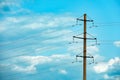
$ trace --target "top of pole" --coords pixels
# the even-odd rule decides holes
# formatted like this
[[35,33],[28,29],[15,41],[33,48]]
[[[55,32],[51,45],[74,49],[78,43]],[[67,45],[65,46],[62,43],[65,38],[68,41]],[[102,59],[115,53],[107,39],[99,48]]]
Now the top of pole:
[[88,15],[86,14],[85,12],[84,16]]

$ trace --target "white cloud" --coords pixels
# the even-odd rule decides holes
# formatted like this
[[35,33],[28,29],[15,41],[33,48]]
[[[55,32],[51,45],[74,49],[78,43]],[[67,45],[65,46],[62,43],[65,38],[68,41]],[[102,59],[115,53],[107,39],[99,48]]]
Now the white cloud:
[[116,47],[120,47],[120,41],[115,41],[114,44]]
[[73,59],[71,58],[73,57],[68,54],[60,54],[62,55],[54,54],[56,55],[52,55],[51,58],[55,61],[61,61],[68,60]]
[[[95,62],[104,60],[104,57],[97,53],[99,53],[99,48],[96,46],[90,46],[88,47],[87,48],[87,55],[90,56],[94,56]],[[76,45],[71,45],[68,47],[68,51],[70,51],[70,53],[73,53],[78,55],[79,53],[82,57],[83,53],[83,49],[82,44],[74,44]]]
[[26,62],[31,64],[32,65],[36,65],[50,62],[52,61],[52,59],[46,56],[22,56],[20,57],[19,58],[19,59]]
[[93,54],[97,53],[99,50],[97,46],[89,46],[88,48],[87,46],[88,53]]
[[32,65],[45,64],[46,63],[59,61],[64,60],[68,60],[72,58],[70,55],[66,54],[53,54],[55,55],[47,56],[20,56],[18,59],[17,57],[18,61],[23,61],[28,63]]
[[114,68],[115,63],[116,64],[120,65],[120,58],[118,57],[113,58],[115,59],[111,59],[107,62],[98,63],[98,64],[94,66],[94,70],[98,73],[102,73],[106,72],[111,69]]
[[20,1],[14,0],[11,1],[7,0],[2,0],[0,3],[0,7],[7,6],[5,5],[10,6],[21,6],[19,5]]
[[[83,47],[81,46],[84,44],[77,44],[70,46],[68,49],[68,51],[73,51],[71,52],[79,53],[83,51]],[[90,54],[94,55],[99,52],[99,50],[97,46],[88,46],[87,49],[87,53]]]
[[30,29],[36,29],[45,27],[46,26],[42,23],[38,23],[34,22],[35,23],[30,23],[22,27]]
[[120,64],[120,58],[118,57],[113,58],[115,59],[110,59],[108,63],[109,66],[111,66],[115,64]]
[[51,72],[55,71],[55,68],[51,68],[49,69]]
[[104,76],[104,79],[109,79],[109,77],[106,73]]
[[38,16],[34,16],[31,18],[31,22],[29,19],[28,21],[30,21],[30,23],[26,25],[22,26],[25,28],[32,29],[47,28],[55,27],[59,27],[62,26],[60,27],[70,26],[70,23],[71,25],[74,21],[74,18],[70,16],[65,16],[67,17],[63,16],[49,15],[36,15]]
[[93,67],[96,73],[103,73],[103,76],[104,80],[119,80],[120,78],[120,58],[118,57],[114,57],[116,58],[111,59],[107,62],[98,63],[98,64]]
[[[87,49],[87,56],[93,56],[94,58],[94,62],[97,63],[104,60],[104,57],[99,54],[99,48],[96,46],[88,46]],[[68,47],[68,51],[72,54],[77,55],[81,55],[82,57],[83,53],[83,46],[82,45],[84,44],[73,44],[75,45],[71,45]],[[92,61],[93,60],[89,58],[88,62],[89,61],[88,63],[91,63]],[[82,58],[77,58],[81,61],[82,61]],[[82,43],[82,42],[81,41],[81,43]]]
[[12,24],[13,23],[15,23],[22,22],[23,18],[11,17],[6,17],[6,19],[5,20]]
[[2,0],[0,3],[0,13],[4,15],[15,15],[19,13],[22,14],[20,13],[25,13],[23,14],[27,13],[31,13],[31,11],[27,9],[22,8],[23,2],[25,1],[19,0]]
[[99,54],[94,54],[93,57],[94,55],[95,62],[100,62],[106,59],[104,58],[106,57],[104,57]]
[[1,26],[0,28],[0,32],[2,32],[6,30],[6,28]]
[[59,73],[66,75],[67,73],[67,71],[63,69],[61,69],[60,68]]
[[48,57],[44,56],[20,56],[20,57],[16,59],[16,62],[22,61],[22,62],[30,64],[28,66],[24,66],[23,68],[23,66],[15,65],[12,67],[12,70],[19,72],[24,72],[30,74],[37,72],[36,67],[36,65],[40,64],[44,64],[52,61],[52,59]]
[[16,65],[14,65],[12,69],[13,70],[18,72],[31,73],[29,74],[34,73],[36,72],[36,67],[32,65],[30,66],[24,67]]
[[[23,66],[15,65],[12,67],[12,70],[20,72],[33,73],[37,72],[36,71],[36,65],[48,63],[58,62],[57,63],[61,61],[68,60],[70,60],[72,57],[71,56],[66,54],[67,55],[59,55],[55,54],[57,55],[45,56],[21,56],[15,60],[17,61],[15,62],[23,61],[25,63],[29,63],[29,65],[24,67]],[[61,73],[66,74],[65,71],[61,71]],[[53,69],[50,69],[50,71],[53,71]]]
[[61,69],[52,68],[48,69],[52,72],[57,72],[64,75],[68,74],[68,73],[65,69]]
[[108,65],[105,64],[107,63],[100,63],[98,64],[96,65],[98,66],[94,66],[94,70],[98,73],[106,72],[108,69]]
[[39,47],[35,49],[35,51],[37,54],[40,53],[47,51],[49,51],[59,49],[59,47],[57,46],[47,46],[45,47]]
[[71,53],[78,54],[80,54],[80,51],[82,54],[83,49],[82,44],[78,44],[80,43],[76,44],[73,44],[69,45],[67,50]]
[[73,32],[70,30],[58,30],[60,31],[56,30],[46,30],[48,31],[44,31],[41,35],[43,36],[50,37],[54,37],[67,35]]
[[119,75],[117,76],[110,76],[106,74],[102,77],[106,80],[120,80],[120,76]]
[[65,42],[71,42],[71,36],[69,36],[64,34],[58,37],[54,38],[53,38],[46,40],[42,41],[43,44],[48,43],[48,44],[51,43],[49,44],[58,43],[62,42],[60,43]]
[[[41,30],[46,29],[40,33],[42,34],[40,35],[46,35],[46,31],[52,27],[53,28],[60,28],[58,27],[63,28],[64,26],[64,30],[58,31],[60,30],[56,30],[56,32],[53,32],[56,34],[52,35],[54,34],[52,33],[47,36],[51,35],[52,36],[56,35],[60,35],[64,34],[65,35],[67,33],[72,32],[68,30],[67,31],[65,27],[67,27],[73,24],[74,20],[74,17],[70,16],[60,15],[42,15],[32,14],[28,16],[22,15],[24,16],[12,17],[4,17],[4,18],[0,23],[0,24],[2,27],[1,31],[4,31],[4,34],[8,35],[6,36],[16,35],[24,33],[28,31],[39,30],[37,29]],[[4,29],[6,30],[3,30]]]

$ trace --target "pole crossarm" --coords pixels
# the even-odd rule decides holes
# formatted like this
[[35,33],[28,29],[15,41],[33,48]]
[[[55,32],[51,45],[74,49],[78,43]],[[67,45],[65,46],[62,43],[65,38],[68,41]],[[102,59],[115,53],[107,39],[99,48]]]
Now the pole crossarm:
[[81,21],[85,21],[92,22],[95,20],[86,20],[77,18],[77,20]]
[[73,38],[84,39],[92,40],[96,40],[98,38],[85,38],[81,37],[73,36]]
[[92,56],[84,56],[76,55],[76,57],[88,58],[95,58]]
[[76,55],[76,62],[80,62],[82,61],[78,61],[77,57],[86,58],[92,58],[93,60],[93,61],[88,64],[90,64],[94,63],[94,57],[95,56],[86,56]]

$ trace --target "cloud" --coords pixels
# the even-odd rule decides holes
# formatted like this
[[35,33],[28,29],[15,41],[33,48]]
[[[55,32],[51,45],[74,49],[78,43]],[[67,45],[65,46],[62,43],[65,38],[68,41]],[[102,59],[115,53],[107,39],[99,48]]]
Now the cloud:
[[[71,52],[79,53],[83,51],[83,47],[81,46],[84,44],[77,44],[70,46],[68,49],[68,51],[73,51]],[[87,49],[87,53],[90,54],[95,54],[99,52],[99,50],[97,46],[88,46]],[[81,43],[82,43],[82,42],[81,41]]]
[[61,47],[55,46],[47,46],[43,47],[40,47],[35,49],[35,51],[37,54],[48,51],[56,50],[60,48]]
[[[94,58],[94,62],[97,63],[103,61],[105,58],[99,54],[99,48],[96,46],[88,46],[87,49],[87,56],[93,56]],[[74,45],[70,45],[67,50],[68,50],[70,54],[75,55],[73,56],[78,55],[83,56],[83,46],[82,45],[84,44],[74,44],[76,45],[72,44]],[[93,59],[89,58],[87,59],[89,59],[88,62],[89,63],[93,62]],[[82,58],[78,58],[80,62],[81,60],[82,62]],[[82,42],[81,41],[81,43],[82,43]]]
[[60,68],[59,73],[66,75],[67,73],[67,71],[63,69],[61,69]]
[[0,32],[1,32],[5,31],[5,27],[2,27],[1,25]]
[[61,62],[65,60],[67,61],[73,58],[72,57],[70,54],[60,54],[62,55],[58,54],[53,54],[55,55],[51,55],[51,59],[54,59],[52,60],[59,62],[57,61]]
[[100,63],[95,66],[94,65],[94,69],[97,73],[101,73],[106,72],[110,69],[112,69],[116,66],[115,65],[119,64],[117,65],[120,66],[119,63],[120,65],[120,58],[118,57],[113,58],[115,59],[111,59],[107,62],[104,62]]
[[47,44],[60,43],[60,41],[62,45],[62,42],[71,42],[71,37],[66,35],[62,35],[64,36],[61,35],[61,36],[53,38],[42,41],[43,44],[47,43]]
[[67,75],[68,73],[65,69],[61,69],[52,68],[48,69],[52,72],[57,72],[64,75]]
[[[33,68],[37,65],[41,64],[45,64],[53,61],[53,58],[55,62],[59,62],[61,61],[70,59],[72,57],[69,55],[60,55],[42,56],[20,56],[19,54],[30,53],[34,55],[34,53],[37,53],[44,50],[46,51],[51,50],[55,50],[59,48],[60,47],[53,46],[55,47],[52,47],[45,44],[49,43],[56,42],[58,43],[62,41],[70,41],[71,39],[71,38],[66,36],[66,34],[73,32],[67,28],[69,25],[73,23],[73,19],[75,19],[71,16],[59,15],[49,15],[45,14],[47,15],[35,15],[31,17],[32,16],[22,16],[10,17],[6,17],[0,22],[0,26],[3,28],[0,28],[0,32],[4,40],[6,40],[6,37],[8,41],[9,42],[5,41],[2,43],[1,43],[4,48],[4,46],[8,46],[7,49],[2,53],[12,53],[13,57],[11,57],[9,58],[9,56],[5,54],[2,54],[6,57],[7,57],[11,60],[14,60],[14,55],[18,55],[17,57],[17,59],[19,55],[19,60],[15,61],[18,62],[24,62],[29,64],[29,65],[25,67],[17,65],[13,67],[15,71],[21,72],[19,71],[23,72],[28,70],[28,74],[30,69],[32,70],[36,70]],[[50,30],[53,30],[54,32],[52,33],[51,34]],[[39,32],[37,33],[35,32],[38,32],[33,30],[39,30]],[[49,37],[54,37],[54,39],[50,38],[49,40]],[[33,42],[36,42],[37,44],[33,44]],[[47,45],[44,48],[43,45]],[[40,43],[42,44],[39,45],[39,43]],[[42,47],[42,48],[39,47],[43,46]],[[33,51],[33,53],[30,52]],[[38,37],[39,35],[39,39]],[[41,24],[43,25],[40,25]],[[54,27],[54,30],[53,29]],[[16,40],[13,40],[14,39]]]
[[[42,64],[40,65],[51,62],[52,60],[52,59],[46,56],[21,56],[15,59],[17,60],[14,61],[19,62],[21,63],[23,62],[25,63],[20,65],[19,63],[19,65],[14,63],[13,62],[14,66],[10,65],[12,66],[12,70],[15,71],[29,74],[32,74],[37,72],[36,65]],[[26,66],[22,66],[25,64],[28,64]]]
[[109,77],[106,73],[104,76],[104,79],[109,79]]
[[88,52],[88,53],[92,54],[90,53],[94,54],[98,52],[99,52],[99,50],[97,46],[90,46],[87,48]]
[[27,13],[31,13],[32,12],[26,9],[22,8],[23,1],[21,0],[1,0],[0,3],[0,14],[2,14],[6,16],[7,15],[15,15],[19,13],[23,13],[21,14],[25,13],[23,14]]
[[[74,23],[74,18],[72,16],[58,15],[53,15],[55,14],[51,15],[49,15],[45,14],[47,15],[42,15],[34,14],[33,16],[33,14],[28,16],[22,15],[24,16],[9,17],[4,17],[2,21],[1,20],[0,25],[2,28],[2,33],[6,34],[7,36],[12,35],[17,35],[18,37],[18,34],[24,34],[28,32],[28,31],[39,30],[37,29],[41,30],[45,29],[43,33],[42,31],[41,34],[41,35],[45,35],[43,34],[45,33],[46,36],[46,31],[50,30],[54,30],[50,28],[52,28],[57,29],[54,35],[51,33],[51,36],[58,35],[56,34],[60,35],[60,31],[58,30],[59,26],[61,28],[63,28],[63,26],[65,31],[62,30],[61,33],[67,31],[66,34],[67,33],[71,31],[67,30],[66,30],[65,26],[66,27],[73,25],[71,24]],[[10,26],[12,27],[9,27]],[[4,29],[6,30],[3,30]]]
[[[99,54],[99,48],[96,46],[88,46],[87,49],[87,56],[94,56],[95,62],[103,61],[104,59],[104,57]],[[68,51],[71,53],[76,54],[78,55],[79,53],[82,57],[83,53],[83,49],[82,44],[74,44],[76,45],[71,45],[68,47]],[[81,43],[82,43],[82,42],[81,41]]]
[[93,67],[96,73],[104,73],[104,79],[107,80],[118,80],[119,77],[120,79],[120,58],[118,57],[114,57],[116,58],[111,59],[107,62],[104,62],[100,63]]
[[68,26],[72,23],[74,22],[74,18],[70,16],[65,16],[67,17],[63,16],[49,15],[44,15],[40,16],[41,15],[33,17],[32,18],[32,24],[30,21],[29,25],[26,25],[22,27],[32,29],[44,28],[48,28],[61,27],[59,26],[63,27]]
[[45,64],[45,63],[56,62],[57,61],[58,62],[59,61],[68,60],[72,58],[69,54],[53,54],[55,55],[47,56],[21,56],[15,60],[22,61],[26,62],[32,65]]
[[120,47],[120,41],[115,41],[114,44],[116,47]]
[[120,75],[116,76],[110,76],[106,74],[105,73],[104,78],[106,80],[119,80],[120,79]]
[[108,65],[105,64],[107,63],[100,63],[98,64],[96,65],[98,66],[94,66],[94,70],[98,73],[106,72],[108,69]]
[[[55,54],[57,55],[45,56],[21,56],[16,59],[16,62],[21,62],[28,63],[28,66],[22,66],[15,64],[14,65],[12,68],[12,70],[19,72],[22,72],[29,73],[29,74],[37,72],[36,65],[40,65],[44,64],[48,63],[46,64],[57,62],[59,65],[59,61],[60,62],[67,60],[71,60],[69,59],[73,58],[69,55],[64,55],[66,54],[62,55],[59,55]],[[65,71],[61,70],[63,71],[59,71],[63,74],[66,74]],[[50,71],[53,71],[53,69],[50,69]]]
[[[41,49],[37,49],[42,45],[45,45],[49,43],[53,45],[53,43],[57,43],[59,44],[60,42],[71,41],[71,39],[70,35],[72,32],[73,31],[66,27],[70,26],[71,23],[72,25],[74,18],[72,16],[58,15],[52,14],[54,15],[47,15],[49,14],[41,15],[36,14],[32,15],[24,16],[5,17],[0,23],[1,29],[0,27],[0,32],[2,39],[4,39],[1,44],[3,45],[1,46],[7,46],[12,45],[10,46],[16,48],[16,46],[20,46],[22,45],[26,46],[27,49],[29,44],[30,47],[32,45],[30,44],[34,45],[33,43],[35,43],[42,44],[37,46],[32,47],[32,50],[36,48],[35,52],[39,51]],[[53,24],[53,21],[55,25],[49,25],[52,21]],[[21,46],[19,49],[22,48]],[[5,49],[4,51],[6,51]]]
[[50,62],[52,61],[52,59],[46,56],[20,56],[19,59],[32,65],[36,65]]
[[59,36],[57,37],[67,35],[73,32],[70,30],[58,30],[60,31],[56,30],[47,30],[42,33],[41,34],[42,36],[51,37],[56,37]]
[[36,71],[36,67],[32,65],[30,66],[24,67],[16,65],[14,65],[12,69],[14,71],[25,73],[32,74],[30,73],[35,73]]

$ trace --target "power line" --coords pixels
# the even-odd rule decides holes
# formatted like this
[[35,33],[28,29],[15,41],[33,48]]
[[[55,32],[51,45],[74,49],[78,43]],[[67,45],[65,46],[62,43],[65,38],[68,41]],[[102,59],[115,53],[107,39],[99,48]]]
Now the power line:
[[[99,41],[97,42],[101,45],[113,45],[113,41],[109,40],[101,40],[103,41]],[[0,61],[2,61],[10,59],[21,56],[26,55],[29,53],[24,53],[22,54],[14,55],[12,56],[0,59]],[[46,48],[42,50],[43,51],[44,50],[45,52],[48,48],[49,49],[49,50],[53,48],[51,47],[47,48]],[[65,44],[66,43],[62,44],[65,46],[63,47],[69,46],[69,44]],[[9,49],[11,50],[7,50],[6,52],[11,51],[13,51],[13,49]],[[81,42],[75,42],[78,43],[83,43]],[[42,48],[44,47],[40,47],[38,48]],[[22,48],[24,48],[23,45]],[[19,48],[18,46],[17,48]],[[91,42],[91,41],[90,40],[90,42]],[[92,44],[91,43],[91,45],[92,45]],[[59,46],[60,46],[60,45],[59,44]],[[61,44],[61,46],[62,46],[62,45]],[[53,47],[54,47],[54,46],[53,45]],[[16,51],[16,48],[15,49]],[[1,54],[2,54],[2,53],[1,52]]]

